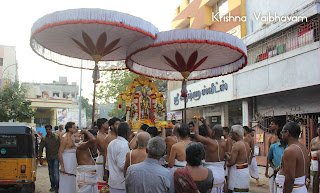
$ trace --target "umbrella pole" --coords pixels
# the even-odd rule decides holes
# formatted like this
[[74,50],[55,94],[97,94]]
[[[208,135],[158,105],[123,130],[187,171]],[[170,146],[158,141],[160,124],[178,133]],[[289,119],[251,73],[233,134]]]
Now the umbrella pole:
[[79,122],[78,125],[80,130],[82,128],[81,121],[82,107],[82,61],[81,63],[81,67],[80,82],[80,90],[79,95],[80,93],[79,104]]
[[184,97],[184,122],[187,123],[187,118],[186,109],[187,99],[188,98]]
[[96,90],[97,74],[98,68],[96,68],[97,64],[98,66],[98,61],[100,60],[95,60],[95,66],[96,64],[93,75],[94,88],[93,97],[93,103],[92,118],[92,130],[94,126],[95,112],[95,100]]
[[96,75],[94,78],[94,88],[93,99],[93,103],[92,118],[92,130],[94,126],[95,112],[95,102],[96,88]]

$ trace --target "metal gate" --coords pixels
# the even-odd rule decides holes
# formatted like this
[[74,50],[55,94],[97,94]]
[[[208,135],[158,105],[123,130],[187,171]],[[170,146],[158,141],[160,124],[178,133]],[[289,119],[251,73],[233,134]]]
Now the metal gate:
[[267,143],[269,139],[273,134],[271,130],[269,128],[270,124],[274,117],[274,111],[275,110],[271,109],[266,112],[267,113],[261,114],[256,113],[255,118],[256,121],[252,121],[251,124],[252,128],[256,131],[255,136],[255,148],[258,148],[259,152],[256,156],[257,164],[260,165],[266,165],[266,158],[269,150],[268,143]]
[[306,114],[292,114],[288,112],[286,114],[286,121],[288,122],[292,121],[296,122],[300,125],[301,131],[300,137],[299,138],[299,142],[305,145],[308,150],[310,151],[310,143],[312,139],[313,138],[317,136],[315,125],[314,117]]
[[[257,146],[260,152],[256,156],[257,161],[258,165],[266,166],[266,158],[268,154],[269,150],[268,144],[269,138],[274,134],[269,128],[271,122],[274,118],[274,113],[273,109],[263,114],[255,114],[255,121],[251,121],[250,123],[252,127],[256,131],[255,146]],[[310,152],[310,145],[311,139],[317,136],[316,129],[316,125],[318,120],[317,116],[305,114],[295,114],[288,112],[286,114],[286,122],[293,121],[299,123],[302,132],[300,136],[299,141],[306,146]]]

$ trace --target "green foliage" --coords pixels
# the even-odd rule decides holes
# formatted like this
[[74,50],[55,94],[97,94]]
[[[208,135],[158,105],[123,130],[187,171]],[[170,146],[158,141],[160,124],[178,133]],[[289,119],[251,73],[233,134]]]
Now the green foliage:
[[22,121],[34,117],[35,113],[30,106],[31,105],[31,101],[30,100],[26,100],[25,97],[26,89],[22,87],[19,83],[20,82],[7,82],[3,89],[3,90],[0,91],[0,121],[2,122],[6,122],[10,120]]
[[126,87],[139,75],[137,75],[133,73],[128,70],[121,70],[123,71],[118,71],[106,72],[102,73],[101,78],[101,82],[98,87],[97,91],[96,98],[104,103],[108,103],[112,102],[116,103],[113,109],[108,115],[111,117],[118,117],[120,118],[125,115],[125,108],[119,109],[119,97],[120,93],[122,93],[126,91]]
[[85,108],[86,110],[86,117],[87,119],[91,119],[92,117],[92,108],[93,108],[92,104],[89,103],[89,99],[82,96],[81,98],[81,102],[82,108]]
[[[101,78],[101,82],[98,87],[96,96],[98,100],[102,101],[104,103],[108,103],[112,102],[115,104],[114,108],[109,114],[110,117],[118,117],[120,118],[125,115],[125,107],[124,100],[122,104],[122,109],[119,109],[119,94],[125,92],[127,87],[138,75],[133,73],[128,70],[121,70],[123,71],[118,71],[106,72],[102,73]],[[161,92],[165,93],[167,89],[167,81],[155,79],[153,79],[153,82],[158,86],[159,90],[159,92]]]

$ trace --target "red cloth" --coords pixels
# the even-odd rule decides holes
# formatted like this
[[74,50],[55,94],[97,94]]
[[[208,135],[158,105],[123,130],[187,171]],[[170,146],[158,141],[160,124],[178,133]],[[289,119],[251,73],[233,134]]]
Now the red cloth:
[[197,187],[189,172],[188,171],[187,167],[183,167],[185,168],[180,168],[175,170],[174,175],[175,192],[178,193],[200,193],[200,192]]

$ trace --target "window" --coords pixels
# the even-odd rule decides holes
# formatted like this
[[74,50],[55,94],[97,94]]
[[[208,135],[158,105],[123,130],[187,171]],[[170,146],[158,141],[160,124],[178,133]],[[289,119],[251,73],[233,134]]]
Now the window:
[[0,66],[3,66],[3,58],[0,58]]
[[212,8],[212,17],[213,15],[212,20],[215,21],[217,20],[215,19],[220,19],[224,16],[229,12],[228,7],[228,0],[218,0],[217,3],[214,4]]
[[221,18],[228,13],[228,1],[226,0],[219,0],[218,2],[219,14],[219,18]]
[[58,92],[53,92],[53,97],[56,96],[56,97],[60,97],[60,93]]
[[70,93],[64,92],[63,94],[63,98],[67,98],[69,94]]

